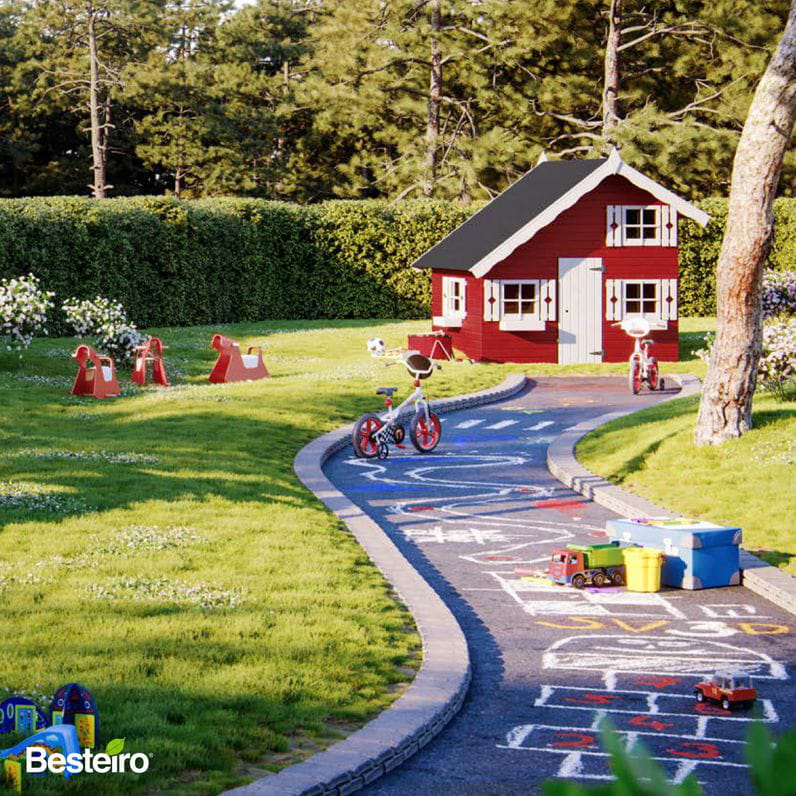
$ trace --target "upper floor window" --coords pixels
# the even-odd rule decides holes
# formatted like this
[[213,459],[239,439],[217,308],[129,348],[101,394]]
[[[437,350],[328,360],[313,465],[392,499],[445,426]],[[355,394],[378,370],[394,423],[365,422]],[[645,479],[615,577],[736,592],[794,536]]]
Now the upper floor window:
[[624,206],[623,211],[623,241],[625,245],[658,245],[660,241],[659,207],[630,207]]
[[666,205],[652,205],[648,206],[636,205],[608,205],[607,213],[606,245],[614,247],[629,246],[661,246],[668,247],[677,245],[677,211]]

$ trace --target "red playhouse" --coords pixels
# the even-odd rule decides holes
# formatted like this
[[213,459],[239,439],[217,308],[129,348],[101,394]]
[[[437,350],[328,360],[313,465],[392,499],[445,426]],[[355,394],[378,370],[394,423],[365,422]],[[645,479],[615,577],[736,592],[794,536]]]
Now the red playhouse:
[[261,347],[250,346],[246,354],[241,354],[239,345],[236,341],[215,333],[210,346],[218,351],[218,357],[209,377],[210,382],[223,383],[256,380],[269,377],[270,375],[264,363]]
[[141,386],[145,386],[147,382],[147,365],[151,363],[151,378],[153,383],[162,386],[168,386],[168,381],[163,360],[163,343],[158,337],[152,337],[144,344],[135,348],[135,360],[131,380]]
[[114,360],[108,356],[100,356],[89,345],[81,344],[72,355],[78,364],[78,371],[71,391],[72,395],[87,395],[96,398],[114,397],[120,395],[120,388],[116,377]]
[[616,324],[626,318],[644,317],[655,331],[656,353],[660,360],[678,360],[678,217],[683,216],[705,226],[708,215],[623,162],[616,148],[607,158],[570,161],[540,161],[538,165],[413,263],[414,268],[432,270],[432,328],[452,337],[453,345],[475,360],[506,362],[544,362],[577,363],[627,361],[635,343]]

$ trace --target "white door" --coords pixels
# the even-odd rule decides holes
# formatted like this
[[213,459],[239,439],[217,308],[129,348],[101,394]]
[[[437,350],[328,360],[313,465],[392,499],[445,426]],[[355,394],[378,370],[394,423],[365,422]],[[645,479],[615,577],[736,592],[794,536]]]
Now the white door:
[[600,258],[560,258],[559,263],[559,300],[560,304],[558,350],[558,362],[564,364],[602,362],[602,262]]

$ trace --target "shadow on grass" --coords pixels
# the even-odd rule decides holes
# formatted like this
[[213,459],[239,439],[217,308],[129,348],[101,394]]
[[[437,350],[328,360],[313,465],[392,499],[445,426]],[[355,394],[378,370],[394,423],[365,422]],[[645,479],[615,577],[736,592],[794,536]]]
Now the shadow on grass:
[[749,551],[773,566],[783,568],[788,566],[792,559],[796,558],[796,553],[791,553],[777,550],[759,549],[754,549]]
[[758,411],[753,410],[753,424],[754,428],[762,428],[768,425],[796,418],[796,404],[791,404],[781,403],[774,409],[769,409]]
[[679,333],[679,360],[684,361],[697,359],[696,351],[707,348],[704,331],[694,332],[683,332],[682,329]]

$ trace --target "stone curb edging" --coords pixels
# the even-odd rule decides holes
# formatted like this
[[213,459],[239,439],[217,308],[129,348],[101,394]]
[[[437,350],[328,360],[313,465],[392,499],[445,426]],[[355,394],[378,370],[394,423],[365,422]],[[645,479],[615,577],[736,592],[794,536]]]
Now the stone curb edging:
[[[613,420],[640,410],[632,409],[605,414],[572,427],[556,438],[550,445],[547,452],[547,466],[551,473],[565,485],[624,517],[639,516],[653,516],[670,513],[665,509],[625,490],[593,473],[577,461],[574,450],[578,441],[591,431]],[[743,585],[792,614],[796,614],[796,579],[763,561],[745,550],[741,550],[741,565],[743,572]],[[681,385],[681,391],[665,401],[696,394],[701,391],[701,381],[690,374],[678,375],[672,377]]]
[[[467,693],[471,676],[470,662],[466,639],[456,619],[442,600],[405,558],[383,530],[360,509],[334,487],[322,472],[323,465],[330,456],[350,443],[353,423],[315,439],[298,452],[294,461],[294,469],[302,483],[342,520],[409,609],[419,630],[423,647],[423,661],[417,676],[404,694],[374,719],[344,740],[302,762],[280,772],[226,792],[246,796],[345,796],[374,781],[399,765],[435,737],[459,710]],[[502,400],[524,390],[528,377],[513,373],[497,386],[480,392],[440,400],[433,403],[433,410],[439,414]]]

